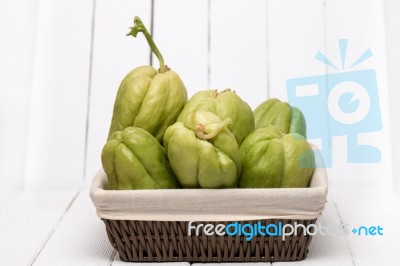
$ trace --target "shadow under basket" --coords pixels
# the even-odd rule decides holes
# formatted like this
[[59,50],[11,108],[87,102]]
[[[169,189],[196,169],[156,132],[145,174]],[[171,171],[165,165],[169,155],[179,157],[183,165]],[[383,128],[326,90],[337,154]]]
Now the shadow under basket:
[[[286,236],[284,240],[282,236],[263,236],[257,235],[246,241],[246,236],[237,234],[233,236],[223,235],[205,235],[203,230],[199,230],[199,235],[194,235],[196,229],[192,229],[192,236],[188,233],[189,222],[185,221],[178,222],[164,221],[107,220],[109,219],[102,219],[105,224],[109,241],[118,253],[121,260],[132,262],[264,262],[297,261],[304,259],[307,255],[312,236],[301,225],[307,226],[311,224],[315,224],[316,220],[274,219],[243,221],[237,222],[242,226],[247,223],[254,225],[259,222],[263,225],[273,224],[278,228],[287,224],[298,225],[297,235]],[[223,222],[196,222],[194,226],[202,223],[216,225],[221,224],[228,225],[234,222],[221,221]]]

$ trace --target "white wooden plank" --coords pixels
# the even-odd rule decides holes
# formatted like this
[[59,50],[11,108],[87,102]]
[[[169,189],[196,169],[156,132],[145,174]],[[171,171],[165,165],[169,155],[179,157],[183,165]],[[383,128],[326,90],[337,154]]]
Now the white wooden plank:
[[324,37],[324,13],[322,0],[314,0],[296,1],[285,0],[281,1],[268,1],[268,41],[269,75],[270,97],[276,97],[286,101],[287,100],[286,81],[293,78],[321,75],[325,75],[325,66],[313,58],[318,50],[323,50],[325,46]]
[[43,249],[39,253],[34,261],[34,265],[110,265],[112,258],[113,249],[107,238],[105,226],[101,220],[96,215],[95,208],[89,197],[89,191],[84,190],[80,192],[78,196],[49,240]]
[[[353,265],[353,260],[351,252],[348,246],[346,235],[326,235],[316,234],[311,241],[309,248],[309,253],[305,259],[296,263],[296,265],[347,265]],[[330,191],[328,195],[328,200],[322,215],[318,218],[317,223],[321,223],[321,225],[326,227],[330,226],[334,230],[342,225],[338,212],[335,206],[336,195]],[[277,263],[273,263],[273,265],[286,266],[293,265],[293,262],[281,262]]]
[[151,19],[151,0],[139,0],[133,1],[125,0],[116,2],[104,0],[97,0],[95,10],[95,22],[93,48],[92,75],[91,79],[90,102],[88,123],[88,137],[86,161],[85,179],[86,186],[91,182],[92,178],[101,166],[101,151],[106,141],[111,120],[114,102],[119,85],[126,74],[136,67],[149,64],[149,50],[148,45],[143,35],[139,34],[137,38],[127,37],[126,34],[133,25],[133,20],[134,16],[139,16],[150,31]]
[[[332,142],[334,160],[331,174],[336,184],[381,184],[392,185],[390,129],[390,119],[388,107],[388,90],[386,76],[386,55],[383,10],[383,1],[374,0],[364,1],[327,1],[326,3],[327,29],[327,56],[334,64],[338,66],[338,70],[328,68],[328,74],[341,73],[346,73],[353,71],[372,69],[376,71],[380,110],[383,125],[382,130],[370,128],[375,132],[364,133],[359,131],[358,135],[351,132],[350,126],[347,135],[353,134],[354,138],[357,138],[360,144],[371,145],[379,149],[381,153],[381,163],[348,163],[347,150],[352,142],[346,137],[334,137]],[[344,68],[342,70],[338,39],[348,39],[347,50]],[[372,51],[373,57],[350,69],[351,65],[368,49]],[[368,128],[379,124],[377,117],[368,121]],[[371,89],[369,93],[371,99],[377,98],[370,92],[375,90]],[[365,156],[366,152],[360,151],[357,156]],[[331,134],[333,134],[334,125],[330,123]],[[364,101],[361,97],[360,104]],[[371,109],[376,107],[371,104]],[[333,115],[339,114],[334,111]],[[357,150],[353,146],[352,150]]]
[[67,210],[77,192],[64,190],[54,191],[24,191],[4,208],[0,215],[0,234],[2,241],[0,241],[0,253],[2,265],[28,265],[32,260],[37,252],[43,247],[53,231],[60,221]]
[[381,226],[383,235],[370,235],[366,236],[364,230],[361,235],[350,233],[348,240],[354,259],[356,265],[398,265],[398,240],[400,237],[400,229],[398,223],[400,216],[400,201],[398,197],[391,188],[384,188],[381,186],[345,186],[342,185],[331,188],[335,196],[335,201],[343,222],[349,225],[350,230],[364,226],[368,227],[373,226]]
[[[389,1],[384,1],[385,16],[387,61],[388,81],[389,105],[390,109],[389,111],[391,119],[390,119],[392,150],[392,162],[396,162],[400,161],[400,140],[396,137],[400,135],[400,125],[397,121],[397,114],[400,113],[400,106],[398,103],[398,99],[400,99],[400,90],[397,89],[400,87],[400,64],[400,50],[397,48],[400,47],[400,24],[400,16],[397,15],[400,13],[400,1],[391,0]],[[395,163],[392,163],[392,167],[394,180],[394,186],[399,196],[400,194],[400,168],[396,167]]]
[[[32,83],[36,32],[37,10],[38,1],[22,0],[17,1],[0,1],[0,123],[1,127],[0,134],[0,169],[2,169],[2,178],[0,178],[0,211],[4,205],[8,201],[23,187],[25,170],[26,157],[21,155],[26,154],[28,133],[30,99]],[[18,141],[10,141],[12,139]]]
[[35,64],[34,83],[32,94],[31,111],[27,160],[26,183],[26,188],[43,188],[56,187],[71,188],[80,186],[83,182],[84,148],[85,142],[87,97],[89,70],[92,2],[75,0],[71,1],[57,1],[45,0],[40,2],[38,11],[40,15],[38,23]]
[[267,27],[267,2],[262,0],[252,1],[250,5],[247,1],[238,0],[222,0],[218,1],[210,1],[210,49],[210,88],[221,90],[228,88],[234,89],[253,109],[267,97]]
[[[199,90],[208,89],[208,6],[207,1],[199,0],[192,1],[178,0],[166,1],[160,0],[156,0],[154,4],[154,27],[153,34],[156,43],[163,55],[166,63],[171,69],[178,73],[187,88],[189,97]],[[157,57],[153,56],[153,66],[158,68],[159,64]]]

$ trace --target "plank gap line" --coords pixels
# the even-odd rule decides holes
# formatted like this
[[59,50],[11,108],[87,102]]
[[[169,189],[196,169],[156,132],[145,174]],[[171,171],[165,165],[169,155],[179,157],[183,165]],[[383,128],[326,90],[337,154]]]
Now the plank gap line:
[[[356,265],[354,256],[347,236],[345,234],[345,242],[347,246],[349,252],[352,260],[352,265],[354,266]],[[333,204],[338,217],[340,222],[343,227],[344,225],[343,220],[338,208],[337,204],[333,200]]]
[[50,231],[45,240],[44,240],[42,245],[40,245],[38,250],[33,255],[28,265],[33,265],[51,238],[55,232],[58,227],[61,223],[65,216],[68,212],[73,204],[76,200],[78,196],[79,196],[81,191],[78,191],[72,199],[71,201],[66,208],[62,215],[59,219],[55,224],[54,226]]
[[90,104],[92,83],[93,73],[93,60],[94,40],[95,24],[96,4],[96,0],[92,0],[92,14],[91,29],[90,44],[89,65],[89,73],[87,98],[86,119],[85,137],[84,152],[83,174],[83,180],[85,180],[87,163],[88,143],[90,118],[89,120],[90,114]]
[[[150,34],[154,41],[154,11],[155,1],[153,0],[151,0],[150,7]],[[151,48],[149,51],[149,65],[153,65],[153,53]]]

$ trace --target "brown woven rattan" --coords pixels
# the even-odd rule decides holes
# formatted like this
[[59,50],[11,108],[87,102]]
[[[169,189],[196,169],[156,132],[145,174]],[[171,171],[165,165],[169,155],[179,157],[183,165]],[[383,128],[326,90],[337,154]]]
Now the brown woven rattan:
[[[308,234],[304,235],[301,228],[296,235],[287,236],[283,242],[282,236],[256,236],[251,240],[247,241],[245,236],[220,236],[216,235],[208,236],[202,233],[198,236],[192,235],[188,235],[188,222],[146,221],[135,221],[111,220],[103,219],[106,226],[108,237],[112,245],[117,251],[121,259],[125,261],[136,262],[266,262],[289,261],[299,261],[306,257],[312,236]],[[259,220],[263,225],[273,223],[277,225],[280,221],[283,224],[302,224],[307,227],[310,224],[315,224],[316,219],[312,220],[295,220],[270,219],[266,220]],[[231,222],[204,222],[216,225],[221,223],[226,225]],[[241,221],[240,224],[249,223],[255,224],[259,221]],[[197,225],[202,222],[196,222]]]

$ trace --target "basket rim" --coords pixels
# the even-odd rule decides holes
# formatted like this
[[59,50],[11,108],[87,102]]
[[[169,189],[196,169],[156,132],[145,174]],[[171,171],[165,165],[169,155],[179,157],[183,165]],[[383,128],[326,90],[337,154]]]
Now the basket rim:
[[90,196],[95,207],[99,218],[114,220],[171,221],[226,221],[233,220],[237,221],[265,219],[316,219],[322,212],[326,202],[328,187],[326,168],[316,168],[311,179],[310,186],[306,188],[278,188],[244,189],[240,188],[226,189],[169,189],[147,190],[106,190],[107,178],[103,168],[99,170],[93,180],[90,192]]

